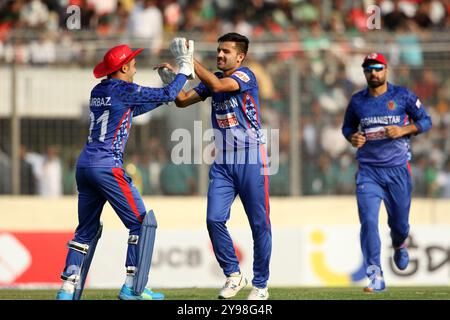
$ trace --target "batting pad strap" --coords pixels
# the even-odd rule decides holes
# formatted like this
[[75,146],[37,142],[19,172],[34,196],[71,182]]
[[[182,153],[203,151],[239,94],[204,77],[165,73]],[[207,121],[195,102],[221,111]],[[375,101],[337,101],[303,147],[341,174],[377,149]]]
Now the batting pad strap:
[[129,275],[135,275],[136,271],[136,267],[132,266],[128,266],[127,268],[126,266],[126,274]]
[[68,242],[67,247],[70,249],[80,252],[84,254],[87,254],[89,247],[89,245],[87,244],[78,243],[78,242],[72,240]]
[[138,244],[139,236],[140,235],[130,235],[128,238],[128,244],[132,244],[134,245]]
[[68,281],[74,283],[72,284],[77,284],[80,278],[79,275],[73,274],[69,276],[67,276],[63,274],[61,274],[61,279],[64,281]]

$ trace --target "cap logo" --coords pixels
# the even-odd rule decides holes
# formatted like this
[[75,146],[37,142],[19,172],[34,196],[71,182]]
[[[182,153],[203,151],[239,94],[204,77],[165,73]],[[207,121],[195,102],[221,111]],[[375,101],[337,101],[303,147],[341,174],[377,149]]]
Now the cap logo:
[[122,60],[125,58],[126,58],[126,54],[122,54],[119,59]]
[[376,54],[378,53],[372,53],[368,55],[367,58],[368,59],[376,59],[378,55]]

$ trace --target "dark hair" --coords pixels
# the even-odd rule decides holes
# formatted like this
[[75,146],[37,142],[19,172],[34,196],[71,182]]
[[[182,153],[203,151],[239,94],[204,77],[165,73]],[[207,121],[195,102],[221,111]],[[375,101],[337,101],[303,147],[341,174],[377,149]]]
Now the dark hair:
[[249,45],[249,40],[247,37],[234,32],[232,33],[228,33],[222,36],[218,39],[218,42],[235,42],[238,50],[241,53],[247,54],[248,49]]

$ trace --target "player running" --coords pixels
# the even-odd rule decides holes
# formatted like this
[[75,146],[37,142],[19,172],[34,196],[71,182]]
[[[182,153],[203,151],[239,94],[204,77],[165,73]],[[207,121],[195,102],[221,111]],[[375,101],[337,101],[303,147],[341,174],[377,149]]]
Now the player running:
[[397,267],[401,270],[406,269],[409,259],[406,242],[409,232],[409,213],[411,201],[412,184],[411,169],[408,161],[411,157],[410,148],[410,136],[415,135],[428,131],[432,125],[431,120],[420,100],[416,95],[407,89],[387,82],[387,62],[384,56],[378,53],[372,53],[366,56],[362,65],[368,86],[367,88],[353,95],[346,111],[342,131],[343,135],[354,147],[358,148],[356,156],[359,163],[359,169],[356,176],[356,192],[359,215],[361,225],[360,240],[366,269],[366,273],[370,280],[369,285],[363,289],[367,292],[382,291],[386,288],[380,261],[380,239],[378,229],[378,219],[381,200],[383,200],[388,214],[388,220],[394,253],[393,259]]
[[[264,138],[261,132],[261,114],[258,96],[258,85],[254,73],[242,64],[247,54],[249,41],[246,37],[236,33],[228,33],[218,39],[217,58],[217,67],[221,72],[212,73],[205,69],[198,61],[194,60],[195,72],[201,82],[197,87],[187,92],[182,90],[175,101],[178,107],[183,108],[212,97],[211,121],[215,134],[216,157],[209,174],[210,179],[207,209],[207,227],[216,258],[227,279],[218,296],[221,300],[233,297],[248,283],[240,271],[239,263],[226,224],[230,217],[230,209],[235,197],[239,195],[249,220],[254,243],[253,280],[253,287],[247,299],[262,300],[268,299],[269,295],[267,285],[272,244],[271,225],[269,215],[269,181]],[[172,79],[171,68],[167,63],[157,66],[162,80],[166,83]],[[180,38],[178,47],[185,46],[185,39]],[[170,49],[176,52],[178,48],[175,46]]]
[[79,224],[75,232],[74,239],[69,242],[65,268],[61,276],[63,284],[57,295],[58,300],[71,300],[80,298],[91,260],[102,229],[100,221],[100,217],[104,204],[108,201],[129,231],[128,246],[126,261],[126,279],[119,295],[120,300],[152,300],[163,299],[164,295],[145,288],[148,278],[155,234],[156,220],[151,209],[148,214],[138,191],[123,169],[123,153],[130,133],[132,118],[152,110],[167,102],[174,100],[186,82],[188,77],[193,77],[193,67],[192,63],[193,45],[188,49],[178,52],[175,57],[179,66],[179,72],[171,83],[163,88],[151,88],[134,84],[133,79],[136,72],[136,56],[144,49],[139,49],[133,52],[127,45],[119,45],[109,50],[105,55],[103,61],[96,66],[93,72],[96,78],[108,76],[93,88],[90,99],[90,121],[89,135],[77,163],[76,177],[78,192],[78,214]]

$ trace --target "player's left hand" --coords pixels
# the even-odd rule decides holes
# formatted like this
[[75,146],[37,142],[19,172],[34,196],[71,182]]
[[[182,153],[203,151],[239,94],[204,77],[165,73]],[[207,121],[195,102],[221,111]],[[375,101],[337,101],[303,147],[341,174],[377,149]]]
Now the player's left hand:
[[402,127],[396,126],[397,125],[393,125],[391,126],[385,126],[385,130],[386,137],[393,139],[399,138],[403,136],[404,134]]
[[166,85],[174,81],[176,75],[175,72],[174,68],[169,64],[167,63],[162,63],[157,65],[156,64],[153,69],[158,71],[158,73],[160,77],[164,84],[166,84]]

